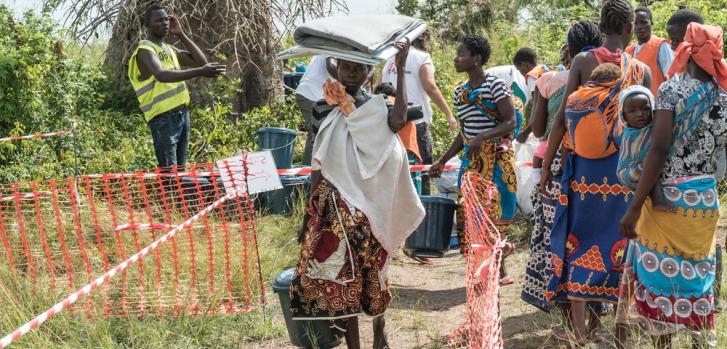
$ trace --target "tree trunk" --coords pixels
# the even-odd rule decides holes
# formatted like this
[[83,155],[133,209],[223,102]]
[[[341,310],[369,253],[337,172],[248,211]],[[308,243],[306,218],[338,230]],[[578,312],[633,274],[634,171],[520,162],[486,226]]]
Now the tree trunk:
[[[205,1],[173,0],[156,1],[142,0],[125,0],[119,11],[116,22],[113,27],[105,62],[121,86],[128,85],[127,72],[129,59],[138,43],[146,34],[142,21],[144,9],[152,3],[161,3],[170,15],[176,15],[181,21],[184,30],[201,49],[207,53],[209,61],[218,61],[226,64],[228,68],[227,79],[239,79],[240,83],[236,100],[232,101],[238,112],[243,113],[252,108],[265,105],[274,98],[282,95],[281,63],[274,58],[279,48],[277,33],[272,20],[270,0],[209,0]],[[210,79],[198,78],[188,82],[192,96],[192,103],[196,105],[208,104],[211,100],[208,91]],[[185,49],[173,36],[168,41],[180,49]]]

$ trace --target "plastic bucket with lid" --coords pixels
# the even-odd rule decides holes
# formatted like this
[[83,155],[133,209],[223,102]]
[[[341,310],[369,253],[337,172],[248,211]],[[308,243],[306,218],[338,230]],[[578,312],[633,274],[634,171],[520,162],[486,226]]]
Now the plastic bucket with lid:
[[426,212],[426,216],[421,224],[406,240],[404,248],[416,256],[440,258],[450,249],[452,229],[454,222],[454,216],[456,209],[456,204],[453,200],[445,198],[432,196],[420,196],[421,200]]
[[306,348],[333,348],[341,344],[341,338],[338,331],[333,328],[331,320],[293,320],[290,308],[291,307],[289,290],[295,272],[295,268],[289,268],[277,275],[272,282],[272,288],[274,292],[278,294],[283,314],[284,319],[291,343],[295,346]]
[[268,127],[258,129],[257,133],[258,137],[258,144],[259,150],[271,150],[277,169],[289,169],[292,165],[295,145],[295,141],[298,133],[294,130],[284,128]]

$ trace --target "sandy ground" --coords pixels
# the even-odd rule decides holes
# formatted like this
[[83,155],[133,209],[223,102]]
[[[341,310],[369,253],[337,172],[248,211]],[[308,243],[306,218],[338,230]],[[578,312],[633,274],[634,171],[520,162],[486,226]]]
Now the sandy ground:
[[[434,260],[434,265],[423,265],[415,263],[402,255],[394,258],[390,271],[391,288],[395,298],[386,314],[388,339],[392,348],[445,348],[447,334],[462,322],[465,310],[466,294],[464,285],[465,277],[465,263],[463,257],[457,252],[451,251],[443,258]],[[521,244],[516,252],[506,261],[509,271],[516,281],[514,285],[507,286],[501,289],[502,325],[506,348],[528,349],[533,348],[565,348],[564,343],[559,343],[550,337],[550,327],[560,322],[557,316],[544,313],[520,300],[520,292],[522,285],[522,277],[527,259],[527,245]],[[278,340],[261,343],[247,344],[243,348],[292,348],[286,337]],[[360,321],[363,348],[372,348],[371,320],[365,318]],[[722,219],[718,238],[719,244],[724,244],[727,231],[727,219]],[[608,344],[590,344],[587,348],[614,348]]]

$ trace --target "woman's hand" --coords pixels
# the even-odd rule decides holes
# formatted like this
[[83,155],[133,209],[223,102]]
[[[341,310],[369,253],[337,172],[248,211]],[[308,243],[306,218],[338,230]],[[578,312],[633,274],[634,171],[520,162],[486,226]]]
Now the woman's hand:
[[529,137],[530,133],[531,132],[519,132],[521,133],[517,136],[516,141],[521,144],[522,144],[526,143]]
[[550,167],[551,166],[545,166],[545,164],[544,163],[541,169],[540,188],[540,193],[545,196],[549,198],[549,194],[547,191],[547,186],[550,181],[551,181],[552,177],[552,173]]
[[397,42],[393,45],[399,50],[395,57],[395,62],[398,72],[404,72],[410,46],[410,40],[405,37],[405,42]]
[[468,152],[469,156],[468,157],[472,159],[473,158],[477,158],[480,156],[484,139],[485,138],[481,136],[483,135],[479,135],[475,137],[474,137],[469,145]]
[[637,207],[631,206],[626,213],[622,218],[620,222],[620,229],[622,236],[629,239],[633,239],[637,237],[637,233],[635,227],[640,217],[641,213],[641,208]]
[[441,176],[444,166],[441,161],[438,161],[431,165],[431,166],[428,172],[428,175],[433,178],[437,178]]

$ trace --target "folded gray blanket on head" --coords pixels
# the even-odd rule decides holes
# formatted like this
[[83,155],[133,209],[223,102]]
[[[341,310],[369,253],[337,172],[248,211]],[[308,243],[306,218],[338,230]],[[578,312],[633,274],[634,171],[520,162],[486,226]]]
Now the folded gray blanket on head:
[[376,64],[386,60],[396,54],[395,42],[408,38],[412,40],[425,31],[426,25],[423,21],[409,17],[397,15],[364,15],[360,16],[343,16],[323,18],[310,21],[298,27],[294,33],[294,39],[298,46],[278,53],[279,59],[300,57],[310,55],[321,54],[368,64]]

